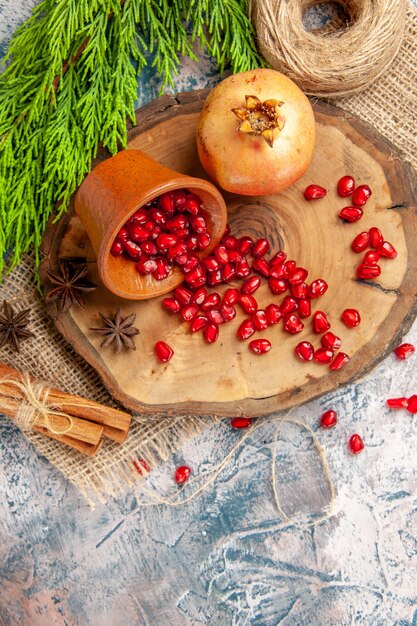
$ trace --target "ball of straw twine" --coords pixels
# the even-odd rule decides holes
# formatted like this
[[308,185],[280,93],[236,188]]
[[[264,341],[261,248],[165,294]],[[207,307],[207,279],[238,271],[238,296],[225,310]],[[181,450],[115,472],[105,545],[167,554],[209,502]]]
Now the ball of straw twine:
[[325,97],[346,95],[363,90],[379,77],[392,62],[401,45],[404,32],[407,0],[338,0],[336,3],[346,16],[346,20],[337,20],[318,30],[307,31],[303,24],[303,16],[308,9],[316,5],[330,4],[319,0],[251,0],[249,11],[257,34],[259,50],[271,67],[284,73],[296,82],[307,94]]

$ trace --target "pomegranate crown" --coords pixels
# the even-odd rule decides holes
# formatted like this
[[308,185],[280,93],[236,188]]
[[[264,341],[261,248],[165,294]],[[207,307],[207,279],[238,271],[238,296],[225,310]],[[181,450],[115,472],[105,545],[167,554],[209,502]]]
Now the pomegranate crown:
[[232,108],[232,112],[238,117],[240,123],[237,129],[240,132],[253,135],[262,135],[269,146],[272,147],[275,139],[274,131],[280,131],[284,128],[285,122],[285,118],[280,109],[284,102],[274,99],[269,99],[262,102],[257,96],[249,95],[245,95],[245,107],[241,108]]

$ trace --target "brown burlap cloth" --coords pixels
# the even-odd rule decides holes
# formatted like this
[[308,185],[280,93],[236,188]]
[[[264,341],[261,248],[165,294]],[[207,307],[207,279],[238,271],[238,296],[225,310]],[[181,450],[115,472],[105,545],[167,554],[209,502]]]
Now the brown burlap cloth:
[[[63,445],[34,432],[25,433],[34,446],[73,483],[78,487],[91,504],[95,498],[103,501],[107,495],[116,495],[135,483],[140,477],[131,465],[135,459],[143,459],[152,467],[166,459],[188,438],[206,428],[213,420],[196,416],[184,416],[177,419],[157,415],[155,418],[134,418],[132,428],[127,442],[121,446],[106,441],[95,458],[87,458]],[[112,400],[95,371],[76,354],[58,332],[48,315],[32,281],[33,271],[33,259],[27,256],[20,266],[7,276],[0,288],[0,296],[21,308],[31,307],[31,328],[37,337],[22,343],[21,352],[17,354],[7,347],[1,351],[0,359],[12,366],[73,394],[79,394],[106,404],[111,404]],[[416,150],[417,136],[417,10],[410,4],[408,12],[407,29],[403,44],[396,60],[385,75],[365,91],[349,98],[338,100],[336,104],[355,114],[376,128],[399,149],[405,159],[417,168]]]

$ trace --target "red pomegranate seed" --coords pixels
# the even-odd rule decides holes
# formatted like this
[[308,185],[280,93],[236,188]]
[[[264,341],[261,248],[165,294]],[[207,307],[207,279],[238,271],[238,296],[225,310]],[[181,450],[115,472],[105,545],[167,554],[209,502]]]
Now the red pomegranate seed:
[[144,473],[148,473],[152,470],[151,469],[145,460],[141,459],[136,459],[132,464],[135,469],[138,473],[139,475],[143,475]]
[[135,241],[139,243],[146,241],[149,237],[151,233],[148,229],[137,223],[130,223],[128,228],[131,238]]
[[192,216],[190,219],[190,226],[194,233],[199,234],[205,233],[207,230],[207,225],[205,220],[203,216]]
[[236,309],[231,305],[222,304],[220,308],[220,313],[224,321],[226,322],[230,321],[235,318],[236,314]]
[[181,215],[177,215],[166,222],[166,226],[168,230],[172,231],[178,229],[182,229],[187,228],[189,223],[187,217],[184,215],[179,214]]
[[214,293],[209,294],[201,305],[201,309],[204,311],[207,311],[218,307],[221,301],[221,296],[216,292],[212,292]]
[[204,338],[207,343],[213,343],[218,340],[219,332],[219,325],[210,321],[205,326],[203,330]]
[[296,268],[296,262],[292,260],[289,260],[284,263],[282,267],[284,273],[283,275],[287,278],[289,278],[295,272]]
[[294,350],[296,357],[302,361],[312,361],[314,353],[314,348],[312,344],[307,341],[298,343]]
[[199,240],[198,239],[195,235],[190,235],[186,240],[185,242],[189,251],[193,251],[197,249]]
[[310,317],[311,313],[311,305],[310,300],[306,298],[301,298],[303,299],[298,300],[298,308],[297,312],[300,317],[302,318],[306,318]]
[[[142,209],[140,209],[134,213],[129,220],[131,223],[144,224],[148,221],[148,216],[147,212]],[[161,214],[164,218],[165,221],[165,216],[163,212],[161,212]]]
[[330,370],[337,370],[341,369],[349,362],[350,358],[346,353],[340,352],[339,352],[329,366]]
[[340,210],[339,215],[340,218],[350,223],[353,223],[358,221],[362,218],[363,214],[363,210],[359,207],[354,207],[348,206]]
[[140,258],[136,265],[136,268],[140,274],[150,274],[154,272],[157,268],[157,264],[156,260],[147,258],[148,257],[142,256],[144,257]]
[[204,232],[197,235],[197,247],[199,250],[203,250],[207,248],[210,245],[211,241],[211,237],[209,233],[208,232]]
[[313,316],[313,328],[315,333],[319,334],[323,333],[328,330],[331,326],[325,313],[321,311],[316,311]]
[[126,226],[122,226],[120,230],[119,229],[118,238],[119,238],[123,241],[125,241],[130,238],[130,236],[128,228]]
[[219,285],[223,283],[223,277],[222,270],[220,269],[218,270],[209,272],[208,274],[207,281],[210,286],[215,286]]
[[259,276],[251,276],[251,277],[244,281],[244,282],[241,287],[241,293],[246,294],[252,294],[259,288],[261,284],[261,280]]
[[221,267],[221,265],[217,258],[213,256],[209,256],[203,260],[204,265],[206,266],[207,270],[211,271],[215,271]]
[[[175,260],[176,264],[183,267],[187,262],[189,258],[187,253],[176,257]],[[192,258],[194,258],[193,256]]]
[[263,276],[268,277],[269,275],[270,270],[268,262],[265,259],[261,258],[256,258],[253,262],[252,266],[253,270],[263,275]]
[[333,351],[325,348],[318,348],[314,353],[313,357],[314,361],[320,364],[329,364],[333,359],[334,355]]
[[304,329],[304,324],[297,316],[293,314],[288,314],[284,319],[283,327],[285,331],[291,334],[296,334],[300,332]]
[[196,267],[187,275],[185,279],[187,283],[191,285],[195,289],[202,286],[207,283],[207,278],[205,269],[202,264],[201,264]]
[[167,362],[171,359],[174,354],[174,352],[172,348],[166,343],[162,341],[158,341],[155,345],[154,348],[157,358],[162,362]]
[[337,413],[333,410],[326,410],[322,415],[320,421],[320,426],[323,428],[329,429],[334,427],[337,423]]
[[314,281],[313,281],[309,287],[309,294],[310,298],[316,298],[321,296],[327,291],[328,287],[328,286],[327,282],[322,279],[318,279]]
[[185,199],[184,203],[184,207],[187,212],[194,216],[198,215],[200,208],[199,202],[197,198],[191,194],[189,194]]
[[205,313],[209,321],[217,325],[221,325],[224,321],[223,317],[221,313],[218,309],[211,309]]
[[253,353],[258,354],[263,354],[268,353],[271,349],[271,343],[266,339],[258,339],[256,340],[252,340],[249,345],[249,348]]
[[224,236],[222,240],[222,244],[226,246],[226,248],[231,249],[236,249],[237,247],[237,238],[232,235],[228,235]]
[[315,184],[310,184],[312,185],[307,186],[304,191],[304,198],[309,201],[322,198],[322,197],[326,196],[327,192],[326,189],[320,186]]
[[240,278],[245,278],[249,276],[251,272],[251,271],[250,267],[246,259],[242,259],[242,260],[236,263],[236,276]]
[[409,343],[404,343],[395,348],[394,352],[398,360],[404,360],[408,358],[415,352],[415,346]]
[[240,293],[238,289],[234,288],[230,288],[226,290],[226,291],[223,298],[223,303],[226,305],[232,305],[237,303],[240,297]]
[[282,317],[282,314],[279,306],[275,304],[271,303],[265,309],[265,313],[268,326],[269,325],[273,325],[278,323]]
[[364,448],[364,444],[362,439],[359,434],[354,434],[350,437],[349,442],[349,447],[350,451],[354,454],[359,454]]
[[175,471],[174,478],[176,483],[180,485],[184,484],[189,478],[192,472],[191,468],[187,466],[179,466]]
[[366,185],[359,185],[354,191],[352,195],[352,203],[356,206],[361,206],[365,205],[367,201],[372,194],[372,192],[369,186],[365,184]]
[[370,237],[369,232],[365,231],[358,234],[353,241],[351,245],[352,250],[357,253],[359,253],[365,250],[369,245],[370,241]]
[[404,408],[407,409],[408,407],[408,398],[404,397],[400,397],[400,398],[387,399],[386,402],[389,408],[398,409]]
[[231,263],[227,263],[223,268],[222,272],[223,280],[227,282],[231,281],[236,275],[236,271],[235,266]]
[[246,255],[250,253],[252,248],[253,243],[254,243],[252,238],[247,236],[245,237],[241,237],[238,241],[238,249],[240,253]]
[[170,272],[170,267],[165,259],[159,258],[158,258],[156,262],[157,262],[157,267],[153,274],[154,278],[157,280],[163,280],[167,278]]
[[359,313],[356,309],[345,309],[342,314],[341,318],[343,322],[348,328],[352,328],[357,326],[359,325],[361,321],[361,317]]
[[359,279],[365,280],[369,280],[378,277],[381,273],[381,268],[379,265],[375,264],[370,265],[366,265],[363,263],[356,268],[356,274]]
[[137,260],[141,257],[142,253],[142,252],[138,244],[128,239],[124,241],[123,242],[123,246],[125,250],[131,259],[136,260]]
[[324,348],[331,350],[338,350],[341,346],[341,339],[335,335],[331,332],[326,332],[321,338],[321,343]]
[[278,278],[269,278],[268,283],[270,289],[272,293],[277,294],[282,294],[288,289],[289,285],[288,281],[286,279]]
[[280,264],[284,263],[287,258],[287,254],[283,251],[279,250],[270,260],[270,264],[273,265],[277,263],[281,263]]
[[247,428],[251,425],[252,421],[253,420],[248,418],[242,417],[236,417],[231,419],[231,427],[235,429],[243,429]]
[[[291,290],[292,296],[298,299],[304,299],[308,298],[308,286],[306,283],[302,282],[301,283],[293,284],[291,286]],[[291,283],[291,278],[290,281]]]
[[165,213],[170,216],[174,213],[174,204],[172,195],[170,192],[163,194],[159,197],[158,202],[158,208]]
[[192,299],[193,295],[193,293],[183,285],[179,285],[174,291],[174,295],[177,300],[182,304],[185,305],[190,303]]
[[348,175],[345,175],[338,181],[337,188],[338,195],[341,197],[347,197],[351,195],[355,189],[355,181],[353,177]]
[[122,240],[118,238],[116,238],[113,243],[111,247],[110,252],[112,256],[119,256],[123,253],[123,249],[124,249]]
[[[149,215],[152,220],[157,224],[161,226],[165,224],[167,220],[165,214],[159,209],[154,208],[150,211]],[[132,220],[132,222],[134,217],[133,215]],[[147,221],[145,218],[145,222]]]
[[283,278],[285,273],[284,269],[283,264],[282,262],[275,262],[275,263],[269,266],[269,276],[272,278]]
[[416,414],[417,412],[417,395],[413,395],[408,398],[407,408],[408,412],[412,414]]
[[258,310],[251,315],[251,319],[257,330],[263,330],[267,328],[268,324],[266,314],[264,310]]
[[157,245],[161,251],[165,251],[172,247],[177,245],[178,243],[178,238],[176,235],[165,233],[163,233],[158,236],[156,241]]
[[227,250],[225,246],[221,245],[218,245],[213,249],[213,253],[221,265],[225,265],[229,260],[229,255]]
[[290,296],[285,296],[280,306],[280,310],[283,315],[294,312],[298,309],[298,303],[296,299]]
[[190,327],[191,332],[193,333],[198,331],[205,327],[208,321],[206,316],[198,315],[193,319],[191,324]]
[[364,255],[363,264],[366,265],[372,265],[377,263],[380,257],[379,253],[378,252],[374,250],[370,250]]
[[149,256],[157,255],[159,251],[155,243],[151,241],[146,241],[142,243],[141,242],[140,247],[141,251],[145,254]]
[[377,253],[381,256],[387,258],[392,259],[396,258],[397,254],[397,252],[393,245],[389,242],[385,241],[377,247]]
[[168,298],[164,298],[162,302],[162,306],[168,311],[174,313],[178,313],[181,309],[181,305],[179,301],[175,298],[171,297],[166,297]]
[[245,258],[244,257],[241,253],[234,249],[228,249],[229,257],[229,262],[230,262],[236,263],[241,261]]
[[245,313],[250,314],[254,312],[258,309],[258,305],[257,302],[253,296],[249,294],[242,294],[239,299],[239,303],[245,312]]
[[289,278],[290,285],[294,285],[299,284],[304,282],[308,275],[308,271],[304,268],[298,267],[296,267]]
[[240,340],[246,340],[252,336],[256,331],[256,329],[253,323],[250,319],[245,319],[240,325],[237,331],[237,335]]
[[182,271],[184,274],[188,274],[193,270],[200,264],[200,260],[197,256],[193,255],[187,256],[184,263],[182,263],[183,259],[178,257],[176,260],[181,266],[182,267]]
[[199,307],[195,304],[191,304],[184,306],[184,307],[181,312],[181,315],[184,321],[192,321],[197,315],[199,311]]
[[381,232],[378,228],[374,227],[371,227],[369,231],[370,239],[370,246],[376,249],[383,243],[383,237]]
[[205,288],[201,287],[195,291],[192,297],[192,301],[196,303],[199,307],[203,303],[207,296],[207,291]]
[[253,257],[260,258],[270,251],[270,245],[268,241],[264,238],[260,238],[253,244],[251,253]]

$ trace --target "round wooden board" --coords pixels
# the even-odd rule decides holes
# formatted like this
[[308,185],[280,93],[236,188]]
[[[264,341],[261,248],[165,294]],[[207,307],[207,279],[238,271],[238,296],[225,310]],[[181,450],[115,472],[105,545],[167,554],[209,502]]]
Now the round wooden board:
[[[283,249],[300,265],[309,269],[309,281],[322,276],[330,285],[324,297],[313,301],[313,309],[327,312],[334,332],[342,338],[342,350],[352,357],[345,369],[333,373],[325,366],[297,361],[292,350],[300,340],[309,340],[318,347],[321,339],[312,332],[311,318],[306,320],[304,332],[294,336],[284,333],[280,323],[257,335],[271,340],[273,348],[268,355],[256,356],[249,351],[247,342],[238,342],[235,332],[245,315],[239,310],[235,321],[221,326],[218,343],[207,345],[200,333],[191,334],[186,324],[163,310],[160,298],[143,301],[122,300],[107,291],[100,282],[88,238],[72,208],[58,223],[50,221],[43,242],[44,260],[40,269],[44,287],[48,289],[47,271],[56,269],[58,258],[85,257],[90,267],[90,278],[98,284],[98,289],[88,295],[85,308],[72,307],[67,313],[57,315],[55,305],[48,306],[58,328],[77,352],[97,370],[112,395],[126,407],[141,413],[236,415],[256,416],[282,410],[307,401],[367,373],[398,343],[416,315],[417,272],[417,219],[411,172],[381,135],[350,114],[323,102],[314,102],[318,135],[312,164],[306,176],[280,195],[264,197],[247,197],[225,194],[232,232],[238,235],[266,236],[274,250]],[[180,172],[205,177],[195,147],[195,126],[207,91],[162,97],[137,112],[137,125],[129,129],[129,147],[141,149],[164,164]],[[352,253],[350,245],[355,235],[377,225],[399,253],[395,260],[381,260],[382,274],[376,282],[356,281],[355,268],[362,256]],[[101,338],[88,329],[99,324],[98,313],[112,314],[118,306],[125,315],[135,312],[141,333],[136,339],[137,350],[116,355],[112,349],[100,349]],[[339,210],[348,203],[337,196],[335,189],[338,178],[347,173],[371,186],[373,194],[366,206],[362,220],[355,224],[344,224],[337,216]],[[156,340],[166,340],[175,350],[175,357],[167,365],[157,362],[153,349]],[[303,189],[311,182],[322,184],[330,191],[324,199],[309,203],[303,199]],[[358,308],[363,321],[357,329],[347,329],[339,319],[344,308]],[[260,308],[273,301],[280,302],[284,296],[273,296],[266,285],[255,294]]]

